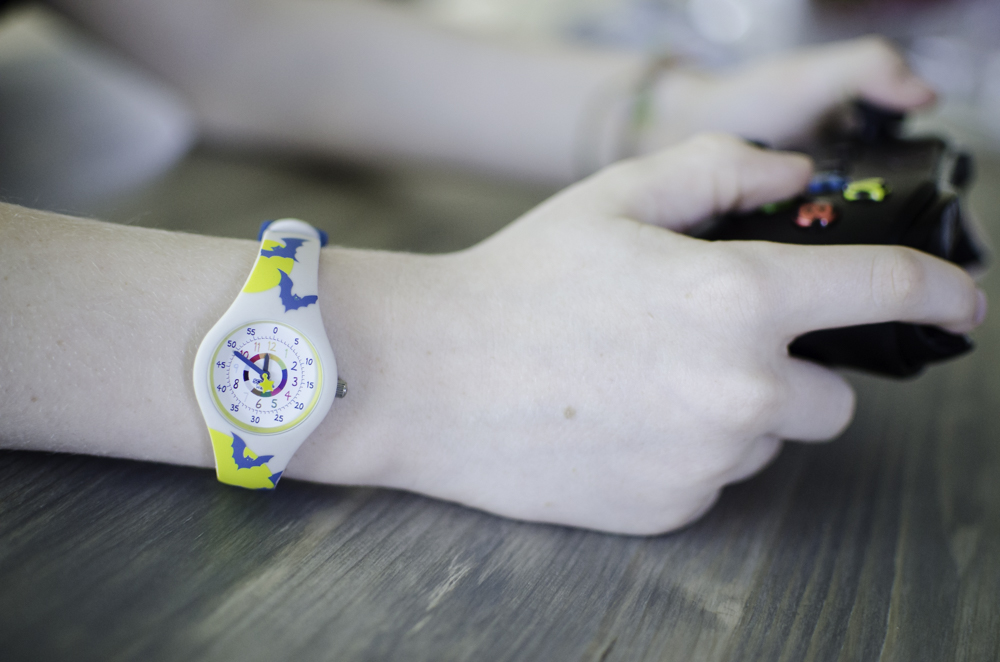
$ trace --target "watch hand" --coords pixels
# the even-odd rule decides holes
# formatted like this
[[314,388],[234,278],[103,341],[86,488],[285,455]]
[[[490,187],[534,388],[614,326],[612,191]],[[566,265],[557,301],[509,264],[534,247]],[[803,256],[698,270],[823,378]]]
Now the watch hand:
[[263,370],[257,366],[247,358],[240,353],[234,350],[233,354],[260,375],[263,375]]
[[262,376],[265,374],[269,372],[269,353],[265,353],[264,356],[264,363],[262,371]]

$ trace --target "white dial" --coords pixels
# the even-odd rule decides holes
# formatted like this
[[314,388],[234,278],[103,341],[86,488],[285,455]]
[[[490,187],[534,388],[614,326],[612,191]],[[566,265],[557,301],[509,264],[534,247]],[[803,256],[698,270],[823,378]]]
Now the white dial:
[[230,332],[215,351],[209,371],[209,384],[220,412],[231,422],[240,428],[259,434],[271,434],[287,430],[301,423],[314,407],[322,390],[322,368],[315,350],[306,337],[291,327],[277,322],[262,321],[240,327]]

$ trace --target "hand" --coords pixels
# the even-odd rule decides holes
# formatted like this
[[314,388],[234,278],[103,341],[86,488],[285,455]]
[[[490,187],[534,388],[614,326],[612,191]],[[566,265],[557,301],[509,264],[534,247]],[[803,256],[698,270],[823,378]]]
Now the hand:
[[664,76],[654,94],[659,120],[644,138],[645,151],[652,151],[704,130],[727,131],[746,138],[783,146],[804,137],[829,113],[845,102],[859,98],[887,108],[903,111],[926,106],[936,99],[933,90],[910,71],[902,57],[887,41],[876,37],[866,37],[763,60],[727,75],[716,75],[680,69]]
[[[788,356],[786,346],[795,337],[813,329],[898,319],[940,325],[957,332],[970,330],[982,314],[973,282],[959,267],[907,248],[860,246],[809,247],[756,242],[706,242],[677,233],[705,216],[732,209],[746,210],[799,191],[810,178],[811,163],[803,156],[758,150],[732,137],[702,136],[653,157],[618,164],[561,193],[488,240],[464,252],[440,257],[414,256],[381,269],[396,291],[372,307],[390,312],[377,336],[379,352],[369,375],[352,376],[352,403],[331,416],[351,430],[318,430],[322,445],[304,455],[295,473],[306,478],[327,475],[350,464],[331,455],[349,443],[382,457],[377,470],[364,477],[340,475],[336,482],[365,482],[404,488],[513,517],[629,533],[651,534],[677,528],[705,513],[724,485],[758,472],[778,452],[783,438],[817,442],[837,436],[851,420],[855,397],[844,379],[826,368]],[[369,280],[368,295],[382,286]]]
[[[233,355],[252,369],[256,372],[262,377],[266,369],[267,362],[265,358],[265,366],[263,369],[259,367],[254,363],[240,353],[234,350]],[[265,354],[265,357],[269,356]]]

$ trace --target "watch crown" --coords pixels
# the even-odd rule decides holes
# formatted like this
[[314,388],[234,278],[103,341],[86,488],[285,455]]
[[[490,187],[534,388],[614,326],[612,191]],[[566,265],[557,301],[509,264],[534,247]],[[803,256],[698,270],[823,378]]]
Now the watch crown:
[[338,377],[337,384],[336,392],[335,394],[336,398],[342,398],[347,395],[348,387],[346,382]]

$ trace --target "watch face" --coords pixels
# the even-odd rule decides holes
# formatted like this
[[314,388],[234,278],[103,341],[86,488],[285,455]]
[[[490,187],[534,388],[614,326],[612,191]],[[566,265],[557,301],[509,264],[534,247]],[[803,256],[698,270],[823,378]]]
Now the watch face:
[[213,392],[217,406],[227,419],[240,428],[259,434],[271,434],[290,429],[303,421],[315,406],[322,388],[322,368],[315,350],[306,337],[291,327],[277,322],[264,321],[238,327],[227,335],[215,352],[209,372],[209,385]]

